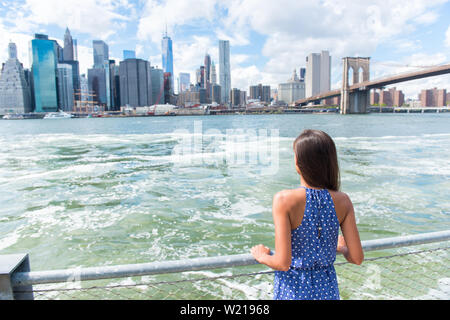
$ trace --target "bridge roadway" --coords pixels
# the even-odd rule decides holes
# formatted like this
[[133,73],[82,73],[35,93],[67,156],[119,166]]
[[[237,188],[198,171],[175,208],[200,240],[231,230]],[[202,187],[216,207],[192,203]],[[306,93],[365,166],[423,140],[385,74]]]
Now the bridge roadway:
[[[379,79],[366,81],[354,84],[349,86],[349,91],[352,92],[360,90],[368,90],[376,88],[381,88],[393,84],[408,81],[439,75],[448,74],[450,73],[450,64],[440,66],[432,67],[425,70],[415,71],[387,77]],[[311,102],[328,98],[336,97],[341,95],[341,89],[331,90],[331,91],[307,98],[297,100],[294,105],[302,105]]]

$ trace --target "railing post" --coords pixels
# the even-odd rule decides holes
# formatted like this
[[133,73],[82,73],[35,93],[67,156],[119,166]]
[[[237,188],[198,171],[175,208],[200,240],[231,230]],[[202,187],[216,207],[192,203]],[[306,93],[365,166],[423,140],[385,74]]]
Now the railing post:
[[33,300],[34,298],[31,285],[20,287],[20,291],[16,292],[17,288],[13,285],[11,281],[12,275],[16,272],[30,272],[30,267],[28,254],[11,254],[9,255],[0,255],[0,300]]

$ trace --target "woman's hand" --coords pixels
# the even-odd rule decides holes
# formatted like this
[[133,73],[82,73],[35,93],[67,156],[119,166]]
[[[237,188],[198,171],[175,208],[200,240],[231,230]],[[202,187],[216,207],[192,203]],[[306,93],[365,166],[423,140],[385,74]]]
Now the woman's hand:
[[253,247],[252,246],[251,252],[253,256],[258,262],[263,263],[263,260],[265,256],[270,255],[270,249],[261,244],[260,244]]

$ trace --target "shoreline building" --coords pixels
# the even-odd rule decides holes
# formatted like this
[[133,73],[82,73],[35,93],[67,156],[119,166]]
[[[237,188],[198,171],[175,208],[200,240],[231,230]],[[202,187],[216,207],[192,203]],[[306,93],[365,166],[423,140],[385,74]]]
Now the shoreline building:
[[221,98],[221,94],[222,90],[220,85],[216,84],[212,84],[211,87],[211,103],[215,103],[220,105],[222,102]]
[[249,95],[250,99],[254,99],[252,100],[258,99],[262,102],[270,103],[271,101],[271,87],[268,85],[257,84],[259,85],[251,86],[249,88]]
[[23,66],[17,58],[17,48],[15,43],[9,43],[8,50],[8,60],[4,63],[3,63],[0,75],[0,113],[28,113],[32,111],[31,93],[30,84],[27,80]]
[[128,105],[132,107],[152,106],[152,90],[151,73],[150,62],[140,59],[127,59],[120,62],[119,68],[120,82],[120,93],[121,105],[124,106]]
[[222,88],[221,97],[222,103],[226,104],[230,103],[229,102],[231,87],[231,82],[230,59],[230,46],[228,40],[219,40],[219,83]]
[[323,51],[320,53],[312,53],[306,57],[305,87],[305,96],[308,97],[314,96],[324,92],[330,91],[331,85],[331,57],[328,51]]
[[165,104],[164,87],[164,72],[162,69],[158,69],[158,67],[154,68],[156,67],[151,66],[151,72],[152,94],[152,100],[153,104],[159,105],[160,104]]
[[447,105],[447,100],[446,102],[447,94],[446,89],[440,89],[434,88],[432,89],[424,90],[423,89],[419,95],[419,99],[421,102],[421,106],[424,107],[442,107]]
[[391,107],[396,106],[398,107],[403,106],[405,101],[403,92],[401,90],[397,90],[394,86],[394,88],[390,88],[389,90],[380,90],[377,92],[376,90],[372,90],[370,96],[370,105],[375,105],[386,106]]
[[58,53],[59,49],[56,42],[57,41],[49,40],[47,35],[39,34],[35,34],[35,38],[31,41],[32,63],[32,73],[34,93],[35,103],[35,112],[54,112],[58,111],[57,76]]
[[283,102],[288,105],[291,104],[297,100],[305,98],[305,82],[301,81],[300,80],[297,75],[296,70],[294,70],[292,76],[286,83],[282,83],[278,85],[278,93],[277,91],[278,102]]
[[197,84],[198,85],[190,85],[190,88],[187,90],[182,92],[178,95],[177,104],[179,106],[186,107],[188,108],[207,103],[206,90],[207,89],[203,88]]
[[230,92],[230,103],[232,108],[238,108],[241,104],[241,92],[239,89],[235,88],[233,88]]

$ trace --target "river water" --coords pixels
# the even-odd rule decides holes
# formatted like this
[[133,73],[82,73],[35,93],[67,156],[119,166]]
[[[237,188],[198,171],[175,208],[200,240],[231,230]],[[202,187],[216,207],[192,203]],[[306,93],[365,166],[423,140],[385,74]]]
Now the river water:
[[[295,114],[291,115],[232,115],[228,116],[116,118],[0,121],[0,254],[29,252],[33,271],[72,267],[122,264],[247,253],[253,245],[261,243],[274,248],[271,207],[273,195],[279,190],[298,187],[300,182],[293,163],[292,142],[302,130],[308,128],[324,130],[332,136],[337,146],[342,180],[342,191],[348,193],[354,204],[359,231],[363,240],[450,229],[450,114],[397,114],[341,115],[336,114],[310,115]],[[236,158],[229,158],[230,150],[238,150]]]

